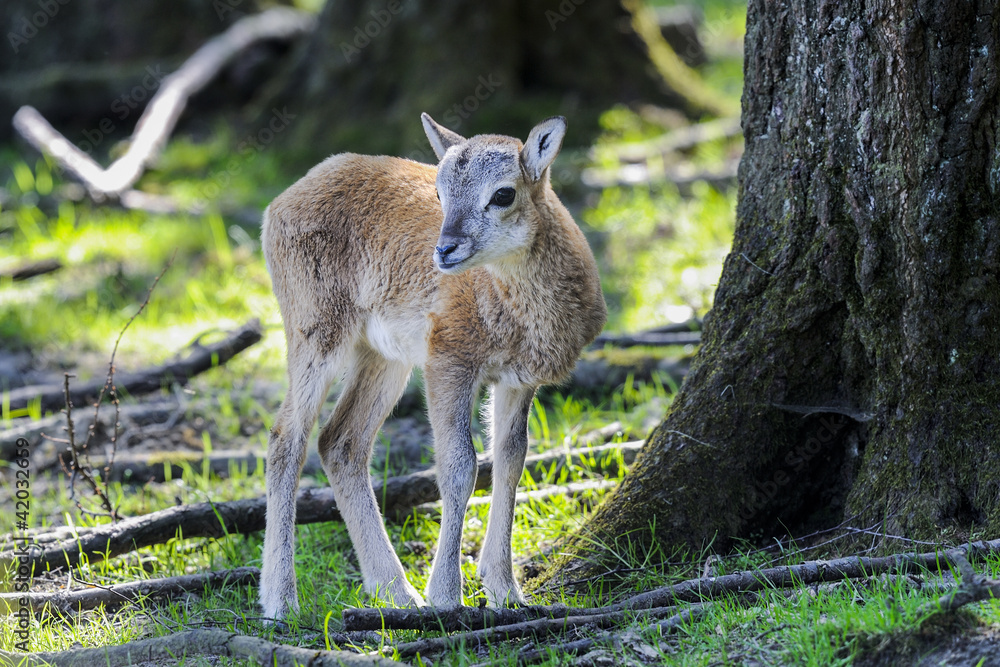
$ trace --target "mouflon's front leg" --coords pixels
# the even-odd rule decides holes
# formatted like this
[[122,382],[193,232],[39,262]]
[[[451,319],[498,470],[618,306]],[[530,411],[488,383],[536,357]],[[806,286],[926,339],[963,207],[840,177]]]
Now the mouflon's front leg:
[[516,490],[522,474],[527,447],[527,421],[535,391],[535,387],[513,387],[497,384],[492,389],[490,424],[493,461],[493,490],[486,532],[477,569],[483,584],[488,602],[493,606],[504,606],[510,604],[525,604],[525,600],[513,575],[511,545],[511,537],[514,514]]
[[454,607],[462,603],[461,541],[467,503],[474,489],[477,475],[477,460],[471,437],[471,413],[473,397],[476,390],[475,375],[466,368],[442,367],[429,363],[425,370],[429,414],[435,440],[435,469],[443,507],[438,545],[426,591],[427,603],[439,607]]

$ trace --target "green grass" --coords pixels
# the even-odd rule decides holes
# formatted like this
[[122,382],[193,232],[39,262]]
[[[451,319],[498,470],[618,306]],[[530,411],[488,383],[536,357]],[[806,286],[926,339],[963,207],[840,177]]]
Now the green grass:
[[[231,159],[241,134],[220,124],[208,137],[172,139],[156,169],[142,178],[141,189],[207,207],[206,215],[153,215],[55,199],[65,183],[46,160],[26,160],[12,150],[0,151],[0,184],[9,195],[0,213],[0,268],[30,259],[59,258],[63,270],[22,283],[0,282],[0,340],[7,351],[26,351],[51,370],[71,367],[81,380],[103,374],[114,338],[140,305],[155,277],[170,263],[147,308],[124,337],[118,359],[119,372],[166,360],[204,332],[230,329],[256,316],[265,324],[265,339],[221,368],[197,378],[185,388],[186,419],[178,428],[190,449],[221,449],[244,444],[263,448],[282,390],[284,341],[254,225],[241,222],[294,180],[277,149]],[[714,287],[733,234],[736,194],[697,183],[682,189],[669,185],[606,189],[585,203],[580,220],[595,237],[612,329],[635,330],[704,313],[710,308]],[[644,644],[663,665],[780,664],[811,665],[850,664],[860,652],[912,646],[930,631],[917,609],[936,595],[886,580],[863,585],[848,583],[798,590],[792,598],[772,589],[751,607],[734,598],[719,600],[704,617],[669,637],[654,636],[643,623],[633,630],[632,645]],[[261,624],[253,587],[230,587],[160,605],[147,601],[115,611],[98,610],[61,619],[36,617],[31,623],[32,648],[37,651],[116,644],[193,627],[217,626],[308,647],[326,648],[345,607],[380,604],[365,597],[353,548],[343,524],[299,526],[296,561],[302,610],[285,631]],[[616,440],[639,439],[666,414],[676,388],[665,377],[644,383],[626,382],[587,399],[550,389],[540,394],[528,422],[533,451],[559,450],[580,435],[617,420],[624,425]],[[709,552],[665,552],[635,533],[592,548],[615,555],[616,575],[561,588],[537,600],[583,607],[602,604],[701,574]],[[76,580],[103,584],[260,564],[262,534],[214,539],[178,539],[122,557],[81,565]],[[145,485],[111,484],[110,496],[128,516],[184,503],[250,498],[263,494],[263,474],[236,467],[221,479],[188,465],[179,477]],[[607,492],[595,492],[578,500],[558,496],[517,506],[512,545],[522,580],[548,567],[561,539],[586,524],[592,508]],[[703,37],[714,61],[701,70],[708,84],[735,100],[741,92],[740,58],[730,52],[742,35],[746,13],[732,0],[705,0]],[[439,526],[435,515],[416,512],[387,527],[414,586],[425,586]],[[100,520],[78,512],[61,476],[33,478],[32,525],[92,525]],[[614,108],[603,115],[604,137],[597,143],[595,165],[613,167],[609,145],[658,137],[664,130],[632,109]],[[807,544],[766,551],[747,544],[714,565],[718,574],[838,554],[834,542],[822,550],[803,551]],[[488,508],[472,507],[466,518],[463,544],[466,604],[478,604],[479,585],[473,563],[484,537]],[[546,473],[539,482],[524,474],[521,489],[598,479],[603,462],[590,461]],[[682,157],[693,166],[712,170],[739,150],[739,140],[706,143]],[[488,657],[455,650],[441,658],[442,664],[514,663],[511,646],[493,646]],[[978,603],[963,619],[973,628],[1000,624],[1000,603]],[[12,524],[12,482],[0,475],[0,531]],[[0,617],[0,649],[13,649],[12,618]],[[626,363],[649,350],[608,351],[605,356]],[[634,660],[634,649],[607,647],[612,660]],[[386,632],[382,643],[415,639],[417,632]],[[57,580],[37,579],[38,590],[65,584],[62,574]],[[993,558],[980,567],[994,576],[1000,569],[1000,559]],[[372,472],[381,477],[392,473],[386,456]],[[554,651],[547,664],[568,664],[571,658]],[[81,486],[79,493],[88,509],[96,508]],[[0,589],[9,584],[10,572],[0,576]]]

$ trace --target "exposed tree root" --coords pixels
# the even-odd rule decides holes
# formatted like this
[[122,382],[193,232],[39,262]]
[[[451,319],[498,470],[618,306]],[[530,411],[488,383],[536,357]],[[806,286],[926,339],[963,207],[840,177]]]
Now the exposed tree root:
[[947,564],[956,564],[956,555],[977,559],[1000,552],[1000,539],[986,542],[981,541],[946,551],[903,554],[875,558],[854,556],[826,561],[808,561],[798,565],[774,567],[722,576],[694,579],[633,596],[622,603],[632,609],[714,599],[726,594],[756,592],[770,588],[780,588],[862,578],[877,574],[912,572],[927,570],[934,571]]
[[[711,600],[727,595],[753,593],[772,588],[780,588],[864,578],[879,574],[936,570],[950,563],[958,566],[966,557],[980,559],[1000,551],[1000,539],[987,542],[980,542],[948,551],[869,558],[853,556],[829,561],[809,561],[798,565],[774,567],[722,576],[698,578],[635,595],[616,604],[597,608],[572,608],[561,606],[532,606],[516,609],[485,609],[464,607],[448,610],[428,608],[402,609],[345,609],[343,616],[346,629],[354,630],[408,629],[454,631],[524,622],[536,618],[558,618],[661,608],[680,603]],[[993,589],[991,580],[987,580],[977,595],[988,596]],[[979,575],[964,575],[964,579],[972,581]],[[950,592],[942,600],[954,596]]]
[[622,611],[555,618],[542,618],[459,633],[445,637],[431,638],[393,645],[390,649],[404,659],[420,654],[422,656],[434,655],[455,647],[473,648],[502,641],[526,638],[541,638],[564,632],[572,628],[583,627],[602,629],[612,627],[633,619],[653,620],[652,619],[676,616],[676,607],[671,606],[660,608],[652,608],[641,611]]

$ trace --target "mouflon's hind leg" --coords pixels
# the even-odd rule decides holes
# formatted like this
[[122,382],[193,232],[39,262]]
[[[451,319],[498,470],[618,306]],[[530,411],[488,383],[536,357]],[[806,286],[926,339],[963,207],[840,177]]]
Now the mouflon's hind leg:
[[266,524],[260,587],[260,600],[264,616],[271,619],[282,619],[290,612],[298,610],[294,553],[296,500],[299,478],[305,458],[307,439],[332,382],[331,366],[302,345],[292,352],[295,341],[290,341],[289,366],[289,390],[280,408],[269,436],[266,477],[266,495],[267,499]]
[[376,434],[402,394],[411,370],[410,366],[400,362],[386,360],[363,343],[359,343],[352,366],[345,379],[344,386],[333,414],[321,431],[319,439],[319,451],[324,468],[333,489],[339,511],[345,522],[359,560],[365,591],[401,606],[424,605],[422,597],[406,578],[402,565],[388,537],[372,486],[369,470],[371,451]]
[[527,447],[527,422],[535,391],[534,387],[511,387],[499,384],[492,387],[490,409],[490,438],[493,460],[493,490],[486,532],[477,569],[483,584],[488,602],[492,606],[504,606],[510,604],[525,604],[525,600],[514,577],[512,565],[511,540],[517,486],[522,475]]
[[442,503],[442,510],[438,545],[426,591],[428,603],[443,608],[461,605],[462,599],[461,542],[467,503],[474,489],[477,476],[477,460],[471,436],[471,414],[473,398],[478,387],[475,383],[476,374],[465,368],[446,365],[442,367],[429,363],[425,370],[429,414],[434,436],[436,476]]

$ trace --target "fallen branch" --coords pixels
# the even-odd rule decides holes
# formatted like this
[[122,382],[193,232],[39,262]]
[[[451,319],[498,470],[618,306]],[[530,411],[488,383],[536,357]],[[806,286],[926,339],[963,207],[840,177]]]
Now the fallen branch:
[[682,96],[692,111],[709,113],[718,116],[730,116],[739,111],[734,105],[707,86],[699,74],[684,63],[665,40],[661,32],[654,11],[637,0],[627,0],[622,4],[631,16],[631,27],[647,47],[649,59],[671,90]]
[[581,447],[589,447],[593,445],[606,443],[620,433],[625,429],[620,421],[615,421],[589,432],[577,435],[566,435],[563,441],[564,446],[568,447],[574,443]]
[[4,269],[0,273],[0,279],[9,278],[14,281],[22,281],[34,277],[51,273],[57,271],[63,267],[62,263],[58,259],[51,258],[21,263]]
[[229,631],[214,629],[200,629],[113,646],[67,650],[58,652],[18,653],[0,651],[0,664],[35,666],[51,665],[57,667],[91,667],[98,664],[107,667],[124,667],[155,660],[159,664],[176,664],[194,656],[209,656],[251,658],[260,664],[276,667],[290,667],[307,664],[311,667],[397,666],[401,663],[381,657],[360,655],[345,651],[325,651],[278,644],[253,636],[239,635]]
[[720,189],[734,182],[738,175],[739,157],[734,157],[727,160],[721,168],[708,170],[690,163],[683,163],[675,165],[667,165],[661,162],[654,162],[643,164],[628,164],[612,169],[594,167],[585,169],[581,175],[581,182],[589,188],[598,189],[619,186],[631,186],[665,182],[669,182],[679,186],[686,186],[698,181],[705,181]]
[[[535,648],[520,652],[517,657],[517,664],[522,665],[531,664],[546,659],[552,654],[561,655],[577,655],[590,651],[595,645],[610,643],[617,645],[617,634],[609,632],[605,632],[592,637],[561,644],[548,646],[544,649]],[[656,625],[661,635],[671,634],[685,625],[698,621],[708,613],[710,605],[693,605],[687,609],[670,617]]]
[[127,151],[106,170],[51,126],[37,110],[29,106],[21,107],[13,117],[14,128],[35,148],[53,157],[61,167],[83,183],[94,200],[118,199],[126,195],[150,163],[158,156],[181,115],[189,98],[207,85],[239,54],[256,43],[269,40],[289,40],[312,31],[316,22],[313,16],[286,7],[279,7],[237,21],[229,29],[205,43],[175,72],[165,77],[139,120]]
[[[161,482],[167,479],[167,469],[171,470],[169,479],[179,479],[187,467],[195,471],[205,471],[221,477],[227,476],[232,468],[245,470],[247,474],[255,474],[258,465],[266,461],[266,452],[262,449],[243,450],[214,450],[210,453],[194,451],[157,451],[118,455],[109,468],[110,480],[134,483]],[[632,464],[644,440],[606,445],[586,446],[577,449],[552,451],[526,457],[526,470],[536,483],[550,476],[558,479],[559,474],[568,464],[576,467],[585,466],[590,470],[609,476],[617,475],[619,467],[617,454],[621,452],[621,461],[625,466]],[[321,474],[322,469],[318,455],[313,454],[307,457],[302,474]],[[580,437],[578,443],[582,445],[601,440],[597,437],[588,439],[594,432]],[[94,467],[103,467],[106,463],[104,459],[94,458]],[[616,433],[622,429],[617,423]]]
[[536,639],[561,633],[573,628],[588,627],[599,629],[609,628],[634,619],[649,620],[677,615],[675,606],[638,611],[624,611],[555,618],[543,618],[512,624],[485,628],[478,630],[463,632],[443,637],[422,639],[394,645],[383,649],[399,655],[403,659],[412,657],[419,653],[423,657],[437,654],[454,647],[469,649],[498,642],[531,637]]
[[[254,450],[214,450],[209,453],[185,450],[144,452],[139,454],[118,455],[109,469],[109,479],[136,484],[142,484],[148,482],[162,482],[168,479],[179,479],[184,473],[186,468],[199,472],[204,471],[220,477],[227,476],[232,468],[245,470],[247,474],[255,474],[258,465],[267,459],[265,450]],[[322,471],[318,465],[312,465],[306,473]],[[97,460],[94,466],[100,466],[102,461]]]
[[[544,500],[557,496],[565,496],[572,499],[593,491],[609,490],[617,486],[617,482],[612,480],[594,480],[549,486],[529,491],[519,492],[515,495],[515,504],[520,505]],[[414,508],[419,514],[438,514],[441,510],[440,502],[433,502],[420,505]],[[474,497],[469,500],[468,507],[489,505],[492,497]]]
[[[84,557],[92,561],[115,556],[173,539],[181,527],[185,538],[203,537],[218,538],[236,533],[243,534],[263,530],[265,525],[266,497],[225,502],[181,505],[87,530],[67,532],[66,528],[57,529],[58,539],[44,539],[39,533],[30,538],[32,543],[21,546],[21,536],[15,541],[9,535],[0,556],[0,566],[21,557],[37,571],[78,565]],[[373,479],[373,489],[387,517],[394,518],[406,517],[416,506],[440,499],[434,469],[387,479]],[[306,524],[341,520],[330,487],[301,489],[297,497],[296,524]],[[492,459],[480,458],[476,486],[477,491],[490,487],[492,473]],[[571,450],[568,460],[589,455],[604,448]],[[557,464],[568,454],[559,451],[546,460]],[[530,462],[537,463],[546,459],[532,456]]]
[[[261,326],[257,320],[253,320],[223,340],[206,346],[198,346],[195,351],[183,359],[132,374],[117,374],[115,382],[119,392],[137,395],[154,392],[172,383],[185,383],[192,377],[212,368],[224,364],[240,352],[262,339]],[[9,394],[10,410],[23,409],[36,400],[40,401],[42,411],[55,411],[65,406],[66,398],[63,387],[58,385],[34,385],[11,390]],[[106,385],[106,380],[99,381],[71,388],[69,399],[78,405],[94,403]]]
[[692,148],[700,144],[715,140],[736,137],[742,133],[740,117],[723,118],[689,125],[676,129],[656,138],[640,142],[626,143],[608,148],[592,149],[591,154],[592,159],[600,157],[599,153],[610,151],[622,162],[638,162],[646,159]]
[[967,604],[980,601],[1000,598],[1000,580],[992,579],[976,573],[963,551],[953,550],[948,553],[949,561],[959,569],[962,581],[958,587],[948,592],[937,600],[924,604],[918,610],[918,615],[931,615],[954,611]]
[[[55,433],[65,422],[65,415],[52,415],[38,420],[16,420],[13,427],[0,432],[0,458],[7,460],[13,459],[13,452],[18,438],[25,438],[32,442],[32,469],[39,471],[58,464],[56,444],[41,437],[45,433]],[[137,425],[167,424],[183,407],[169,401],[156,402],[128,405],[120,407],[120,417],[124,422]],[[77,429],[82,432],[102,434],[109,434],[113,432],[115,422],[114,413],[100,414],[95,424],[92,413],[86,412],[74,416]]]
[[256,584],[259,578],[259,569],[254,567],[243,567],[235,569],[125,583],[77,590],[40,593],[0,593],[0,612],[15,613],[22,600],[27,599],[27,607],[33,612],[66,613],[94,609],[100,606],[115,607],[145,598],[170,598],[181,594],[226,586],[242,586]]
[[453,607],[448,610],[430,607],[408,608],[349,608],[343,610],[342,615],[345,631],[411,630],[453,632],[519,624],[540,619],[562,619],[570,617],[598,616],[625,610],[612,607],[568,607],[564,605],[540,605],[514,608]]

